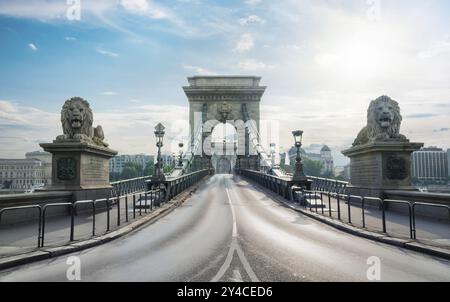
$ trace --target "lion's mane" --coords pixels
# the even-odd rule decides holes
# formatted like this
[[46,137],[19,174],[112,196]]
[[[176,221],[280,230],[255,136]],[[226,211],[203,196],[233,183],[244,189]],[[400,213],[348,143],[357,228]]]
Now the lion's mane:
[[[376,141],[391,140],[395,140],[405,141],[408,139],[399,133],[402,120],[400,109],[398,102],[392,99],[387,96],[382,96],[372,101],[368,109],[367,116],[367,126],[362,129],[354,143],[353,146],[362,145],[371,142]],[[389,127],[385,128],[381,127],[377,118],[377,108],[383,103],[388,103],[393,109],[393,119]]]
[[[401,122],[402,122],[402,117],[400,111],[399,103],[386,96],[381,96],[381,97],[371,102],[368,110],[367,119],[367,125],[368,135],[369,139],[378,137],[381,133],[382,134],[386,133],[390,138],[395,138],[399,134]],[[378,108],[381,103],[388,103],[393,107],[394,111],[394,116],[393,120],[391,124],[388,128],[382,128],[379,124],[377,120],[376,112],[376,108]]]
[[[93,138],[93,131],[92,127],[93,123],[93,114],[89,104],[87,101],[79,97],[75,97],[66,101],[62,109],[61,114],[61,119],[63,130],[64,135],[68,136],[69,138],[73,138],[75,134],[84,134],[89,138]],[[79,133],[75,133],[74,129],[72,127],[69,115],[69,109],[73,103],[77,103],[81,104],[84,110],[82,111],[83,117],[82,126]]]

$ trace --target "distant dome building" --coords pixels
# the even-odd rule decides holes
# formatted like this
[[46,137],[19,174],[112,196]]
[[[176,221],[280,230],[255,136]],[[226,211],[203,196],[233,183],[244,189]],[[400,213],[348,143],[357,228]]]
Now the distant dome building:
[[[303,148],[299,151],[301,151],[301,157],[304,158],[314,161],[318,161],[323,163],[322,175],[323,174],[334,173],[334,162],[331,149],[326,145],[325,145],[321,148],[320,153],[310,153],[306,152]],[[290,159],[291,163],[295,163],[296,152],[297,152],[295,147],[292,147],[288,152]]]
[[334,171],[334,161],[332,156],[331,149],[326,145],[324,145],[321,150],[320,152],[322,163],[323,161],[324,168],[323,166],[324,173],[333,173]]
[[326,145],[324,145],[321,150],[321,153],[326,152],[331,152],[331,149]]

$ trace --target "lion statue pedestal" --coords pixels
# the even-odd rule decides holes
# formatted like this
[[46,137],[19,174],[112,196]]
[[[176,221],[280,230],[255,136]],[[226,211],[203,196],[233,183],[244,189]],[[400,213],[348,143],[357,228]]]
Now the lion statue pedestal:
[[411,143],[405,136],[400,134],[400,127],[402,119],[400,112],[400,108],[397,102],[386,96],[383,96],[371,102],[368,110],[367,121],[367,126],[362,129],[354,143],[352,148],[342,151],[344,155],[350,158],[350,171],[351,177],[349,189],[350,194],[363,196],[382,197],[384,190],[415,190],[411,183],[411,154],[423,147],[423,143]]
[[111,187],[109,180],[109,159],[118,154],[116,151],[109,149],[104,141],[104,135],[101,126],[93,128],[93,115],[88,102],[80,98],[76,97],[65,102],[61,114],[61,120],[64,134],[59,136],[51,143],[44,143],[40,145],[44,150],[52,154],[52,182],[51,186],[45,188],[46,191],[73,191],[75,200],[102,198],[110,197]]

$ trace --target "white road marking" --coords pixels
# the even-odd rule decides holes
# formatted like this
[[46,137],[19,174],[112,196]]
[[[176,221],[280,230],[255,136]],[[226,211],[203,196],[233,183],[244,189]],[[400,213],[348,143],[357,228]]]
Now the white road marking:
[[229,279],[233,282],[243,282],[242,276],[238,268],[237,268],[233,270],[233,278],[231,278]]
[[259,280],[254,272],[250,266],[250,265],[238,243],[237,239],[238,235],[237,222],[235,211],[228,189],[229,188],[225,188],[226,190],[227,196],[231,209],[233,222],[232,241],[225,261],[216,275],[210,282],[218,282],[223,276],[230,267],[235,250],[238,256],[242,263],[247,274],[253,282],[259,282]]
[[229,202],[231,208],[233,223],[233,228],[232,235],[233,237],[237,237],[237,221],[235,212],[234,207],[231,200],[229,193],[228,188],[226,188],[226,191]]

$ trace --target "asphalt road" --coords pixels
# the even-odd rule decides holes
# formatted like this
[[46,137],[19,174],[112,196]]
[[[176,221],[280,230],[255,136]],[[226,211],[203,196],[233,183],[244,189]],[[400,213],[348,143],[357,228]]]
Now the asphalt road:
[[379,275],[382,281],[450,281],[450,262],[418,253],[356,237],[333,229],[283,206],[260,188],[236,176],[226,175],[216,175],[200,186],[196,193],[179,208],[159,221],[121,239],[84,251],[23,266],[7,271],[0,272],[0,281],[67,281],[66,272],[71,266],[66,263],[70,256],[78,256],[80,260],[80,271],[81,281],[370,281],[367,277],[368,269],[372,276],[377,276],[376,263],[379,258]]

